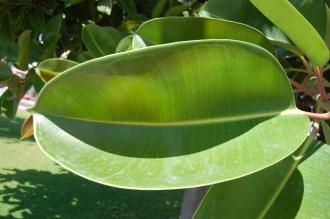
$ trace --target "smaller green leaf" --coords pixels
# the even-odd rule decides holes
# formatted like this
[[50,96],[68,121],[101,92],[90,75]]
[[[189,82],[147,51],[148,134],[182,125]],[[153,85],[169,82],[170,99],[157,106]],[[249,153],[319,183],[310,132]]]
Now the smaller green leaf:
[[55,52],[58,40],[59,40],[61,36],[59,34],[53,33],[52,34],[48,34],[46,39],[45,40],[43,45],[44,49],[44,50],[40,57],[40,60],[42,60],[54,57],[55,56]]
[[10,79],[13,75],[8,65],[9,64],[3,63],[5,62],[0,61],[0,83],[6,82],[6,81]]
[[64,2],[65,8],[67,8],[80,3],[82,0],[65,0],[65,4]]
[[59,34],[60,32],[61,27],[63,20],[63,14],[60,14],[53,17],[53,18],[48,21],[43,32],[43,38],[46,39],[48,35],[53,34]]
[[132,43],[133,39],[133,36],[131,35],[129,36],[127,36],[120,41],[116,49],[116,53],[128,51],[133,49]]
[[31,41],[31,30],[26,30],[19,36],[18,43],[19,51],[16,63],[17,67],[22,70],[26,70],[28,68],[29,56],[29,52]]
[[330,50],[330,11],[329,6],[326,6],[326,28],[325,39],[325,43],[326,43],[329,50]]
[[33,86],[36,91],[36,92],[40,93],[41,89],[43,88],[45,84],[38,75],[37,77],[34,78],[33,82]]
[[9,14],[9,23],[11,27],[12,31],[12,33],[15,35],[19,30],[20,32],[21,28],[23,29],[22,25],[26,16],[26,9],[23,7],[19,7],[15,9],[17,10],[11,10]]
[[43,12],[39,10],[35,10],[29,13],[31,14],[28,17],[29,22],[32,27],[41,32],[42,32],[45,26],[45,20]]
[[77,60],[79,63],[82,63],[86,61],[90,60],[94,58],[97,58],[95,57],[94,56],[94,55],[87,51],[84,51],[82,52],[78,55]]
[[325,43],[321,37],[318,33],[314,28],[294,6],[287,0],[271,0],[267,1],[261,0],[250,0],[254,6],[258,8],[262,13],[276,25],[284,31],[288,36],[304,53],[310,60],[314,66],[323,66],[328,62],[329,58],[329,51]]
[[0,56],[5,57],[7,62],[15,62],[17,58],[18,54],[18,47],[15,43],[9,42],[1,42],[0,45]]
[[114,53],[116,49],[116,44],[113,37],[109,31],[109,29],[105,27],[101,27],[97,25],[93,24],[88,24],[83,27],[82,32],[82,39],[88,51],[96,57],[99,57]]
[[159,0],[155,6],[152,11],[151,16],[153,18],[159,17],[163,11],[165,6],[168,1],[169,0],[160,0],[160,2]]
[[165,16],[177,16],[182,15],[183,12],[187,10],[192,6],[188,5],[177,5],[179,6],[175,6],[171,8],[165,12]]
[[45,60],[38,65],[37,69],[36,69],[40,77],[41,77],[44,82],[47,82],[56,76],[60,73],[78,64],[79,63],[70,60],[57,58],[52,58],[54,59],[49,59]]
[[13,42],[14,40],[14,38],[12,28],[9,22],[9,18],[10,17],[6,16],[0,19],[0,40],[1,44],[0,45],[5,42]]
[[102,0],[98,2],[97,6],[97,10],[102,13],[109,15],[111,14],[112,6],[112,0]]
[[8,89],[2,94],[0,101],[1,112],[5,114],[8,118],[12,118],[11,119],[15,117],[17,109],[17,105],[16,103],[14,94]]
[[118,0],[117,3],[119,7],[130,15],[131,14],[136,14],[137,12],[137,10],[135,4],[133,0]]

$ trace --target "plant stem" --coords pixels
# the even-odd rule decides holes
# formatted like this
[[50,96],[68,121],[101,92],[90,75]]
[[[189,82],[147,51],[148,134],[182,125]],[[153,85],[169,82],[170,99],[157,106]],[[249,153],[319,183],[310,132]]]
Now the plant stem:
[[302,114],[314,120],[330,120],[330,112],[322,113],[314,113],[301,110],[299,110]]
[[291,79],[290,78],[290,83],[295,87],[297,88],[297,92],[303,92],[308,95],[312,96],[313,94],[312,90],[297,82]]
[[284,69],[288,72],[296,72],[307,73],[308,75],[308,71],[304,69],[296,68],[286,68],[288,69]]
[[326,94],[323,81],[323,72],[322,70],[318,68],[314,68],[314,70],[316,77],[319,90],[321,98],[322,98],[323,102],[327,102],[328,100],[327,94]]
[[303,64],[305,68],[309,75],[313,75],[313,72],[304,56],[299,56],[299,58]]
[[323,70],[323,72],[330,70],[330,64],[326,66]]

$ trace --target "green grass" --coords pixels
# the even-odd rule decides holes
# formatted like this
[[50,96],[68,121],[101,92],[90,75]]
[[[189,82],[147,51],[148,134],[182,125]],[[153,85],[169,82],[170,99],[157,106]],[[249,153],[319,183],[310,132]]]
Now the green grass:
[[30,139],[23,141],[18,140],[19,136],[20,127],[26,115],[20,114],[20,117],[12,121],[0,116],[0,218],[70,218],[95,218],[100,219],[105,218],[109,219],[122,218],[138,218],[155,219],[178,218],[183,192],[182,190],[168,191],[136,191],[119,189],[105,186],[89,181],[64,170],[53,162],[43,154],[34,141]]

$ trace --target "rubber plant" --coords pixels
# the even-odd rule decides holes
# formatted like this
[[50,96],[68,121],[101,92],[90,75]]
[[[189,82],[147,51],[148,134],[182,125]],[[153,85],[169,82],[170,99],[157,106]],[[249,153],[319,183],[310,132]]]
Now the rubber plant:
[[[260,31],[246,24],[216,18],[194,17],[171,17],[154,19],[143,23],[136,32],[119,43],[117,53],[90,60],[81,64],[60,60],[49,60],[38,68],[48,81],[32,110],[35,139],[45,153],[65,168],[87,179],[103,184],[125,189],[162,190],[210,186],[193,218],[330,218],[329,185],[330,146],[317,141],[320,120],[330,120],[329,105],[323,73],[329,69],[329,50],[323,37],[300,11],[287,0],[252,0],[243,2],[257,8],[269,22],[276,26],[288,40],[282,43],[275,42]],[[303,111],[297,108],[294,96],[296,92],[304,92],[316,99],[317,113]],[[283,48],[303,66],[287,68],[279,51]],[[290,79],[287,75],[291,71],[304,76],[302,84]],[[325,1],[314,1],[319,3],[330,16]],[[316,82],[314,87],[307,86],[311,81]],[[330,31],[328,16],[326,32]],[[207,4],[201,10],[207,10]]]

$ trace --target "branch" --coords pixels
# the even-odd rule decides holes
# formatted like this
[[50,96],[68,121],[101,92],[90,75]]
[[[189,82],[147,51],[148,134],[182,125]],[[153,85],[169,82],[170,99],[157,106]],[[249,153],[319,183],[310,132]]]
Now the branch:
[[313,93],[311,89],[306,87],[299,83],[291,79],[290,78],[290,83],[295,87],[296,87],[298,92],[303,92],[308,95],[313,96]]
[[302,114],[314,120],[330,120],[330,112],[322,113],[314,113],[301,110],[299,110]]
[[296,72],[307,73],[308,75],[309,72],[307,70],[298,68],[286,68],[288,69],[284,69],[288,72]]
[[327,94],[326,94],[323,81],[323,71],[318,68],[316,68],[314,69],[317,81],[318,86],[320,93],[321,99],[322,97],[323,102],[327,102],[328,100]]
[[330,64],[326,66],[323,70],[323,72],[325,72],[329,70],[330,70]]

